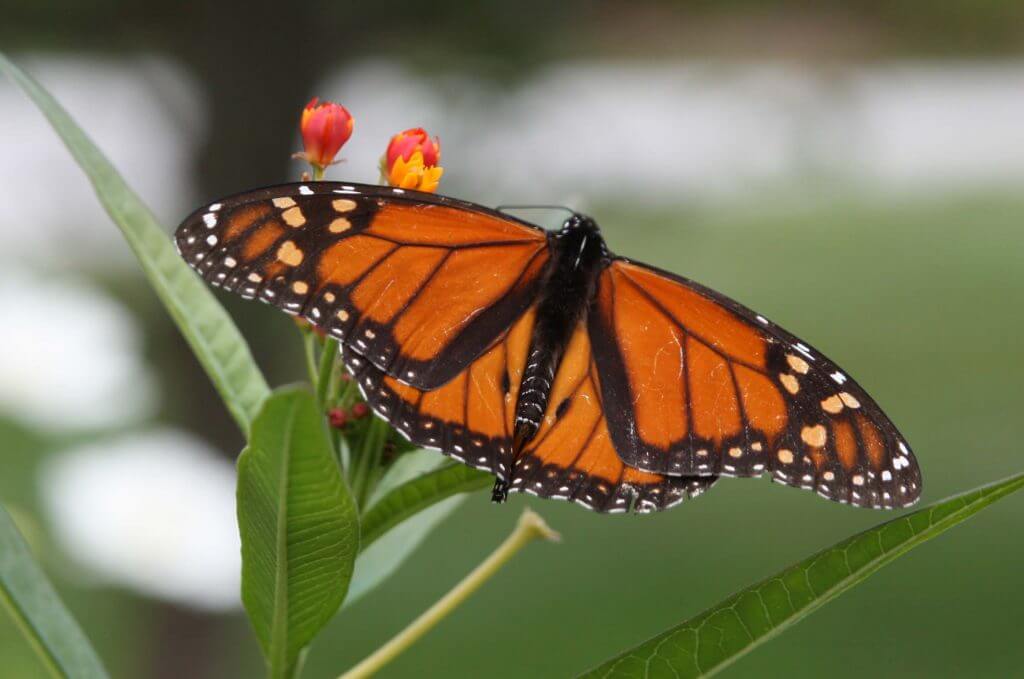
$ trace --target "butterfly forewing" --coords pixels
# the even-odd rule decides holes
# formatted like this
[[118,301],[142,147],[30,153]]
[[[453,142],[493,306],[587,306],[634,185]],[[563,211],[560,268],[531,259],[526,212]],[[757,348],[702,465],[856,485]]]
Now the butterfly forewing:
[[884,508],[910,505],[920,496],[921,480],[916,460],[898,431],[872,399],[829,359],[764,318],[718,294],[672,274],[623,260],[615,260],[602,272],[590,315],[590,329],[612,439],[620,456],[627,465],[659,473],[757,476],[767,472],[778,482],[815,491],[826,498],[862,506]]
[[289,313],[302,316],[343,342],[382,370],[422,389],[433,389],[449,382],[511,325],[535,299],[549,258],[546,232],[501,214],[441,197],[386,188],[318,182],[308,185],[288,185],[250,192],[215,203],[186,220],[175,235],[181,254],[211,283],[273,304]]

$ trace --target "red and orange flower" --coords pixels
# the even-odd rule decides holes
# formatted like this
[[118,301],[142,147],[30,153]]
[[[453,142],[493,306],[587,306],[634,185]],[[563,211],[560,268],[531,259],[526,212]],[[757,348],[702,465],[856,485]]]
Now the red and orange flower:
[[441,152],[439,138],[430,138],[423,128],[411,128],[393,136],[381,161],[381,173],[389,185],[400,188],[431,192],[435,192],[444,170],[439,164]]

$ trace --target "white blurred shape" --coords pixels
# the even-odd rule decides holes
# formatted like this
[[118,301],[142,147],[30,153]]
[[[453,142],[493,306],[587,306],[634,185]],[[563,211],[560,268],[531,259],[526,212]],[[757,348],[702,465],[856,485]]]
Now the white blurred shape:
[[[182,199],[193,191],[189,178],[197,144],[203,133],[200,101],[195,87],[182,70],[157,57],[105,58],[19,58],[19,63],[47,88],[158,217],[171,224],[181,218]],[[5,198],[0,204],[0,235],[7,243],[16,243],[19,254],[36,259],[79,265],[83,259],[98,259],[106,263],[130,263],[127,245],[100,205],[90,183],[41,112],[11,80],[0,77],[0,182]]]
[[149,415],[154,405],[154,382],[141,357],[138,332],[129,314],[111,298],[79,281],[48,277],[18,269],[7,269],[0,273],[0,387],[0,412],[44,430],[81,430],[116,426]]
[[902,183],[927,181],[962,182],[979,182],[1023,179],[1024,172],[1024,62],[1004,65],[949,65],[945,67],[904,65],[883,69],[859,71],[851,80],[854,96],[861,104],[856,127],[860,135],[851,148],[863,164],[873,166],[880,181]]
[[144,594],[188,606],[214,611],[226,611],[240,607],[240,543],[235,515],[235,476],[233,467],[204,442],[185,432],[167,429],[131,435],[74,449],[52,459],[41,475],[42,495],[58,539],[71,556],[100,580],[125,586]]
[[938,187],[995,184],[1014,186],[1024,178],[1024,66],[1019,62],[897,62],[870,66],[816,67],[780,62],[587,62],[552,63],[510,86],[469,79],[423,75],[381,61],[354,65],[327,79],[318,91],[349,106],[356,119],[356,134],[344,151],[350,162],[331,171],[331,177],[369,180],[390,134],[419,123],[442,138],[445,190],[493,202],[557,202],[571,196],[603,201],[622,196],[668,203],[784,189],[810,193],[827,184],[900,191],[934,190]]

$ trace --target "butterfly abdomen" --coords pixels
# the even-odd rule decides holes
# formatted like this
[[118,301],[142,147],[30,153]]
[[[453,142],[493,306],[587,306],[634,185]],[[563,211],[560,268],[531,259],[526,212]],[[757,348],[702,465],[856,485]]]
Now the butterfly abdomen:
[[567,221],[563,230],[553,237],[553,256],[544,293],[538,304],[535,324],[516,406],[513,453],[517,458],[524,446],[535,436],[548,409],[551,390],[561,359],[578,323],[582,320],[594,291],[603,260],[607,254],[604,244],[595,224],[588,218],[577,214]]

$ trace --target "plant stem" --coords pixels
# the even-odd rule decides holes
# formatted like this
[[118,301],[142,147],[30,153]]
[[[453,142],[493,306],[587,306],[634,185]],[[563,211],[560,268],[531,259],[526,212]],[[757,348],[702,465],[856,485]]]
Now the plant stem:
[[560,541],[560,536],[547,525],[540,516],[527,508],[520,517],[514,530],[494,552],[451,590],[401,632],[354,667],[339,677],[339,679],[360,679],[371,676],[409,647],[448,615],[489,579],[522,548],[535,539],[541,538],[551,541]]
[[374,469],[379,465],[390,428],[388,423],[375,415],[371,414],[371,419],[365,432],[357,455],[353,461],[353,465],[351,484],[352,491],[361,510],[364,509],[372,489],[371,481]]
[[354,403],[359,393],[354,378],[344,379],[339,375],[338,385],[336,391],[337,396],[336,400],[340,408],[350,408]]
[[300,328],[300,332],[302,336],[306,367],[311,384],[316,385],[318,377],[315,355],[315,338],[313,332]]
[[318,374],[316,381],[316,396],[318,405],[322,410],[326,404],[332,381],[335,360],[339,352],[339,346],[337,340],[328,337],[325,341],[321,350]]

